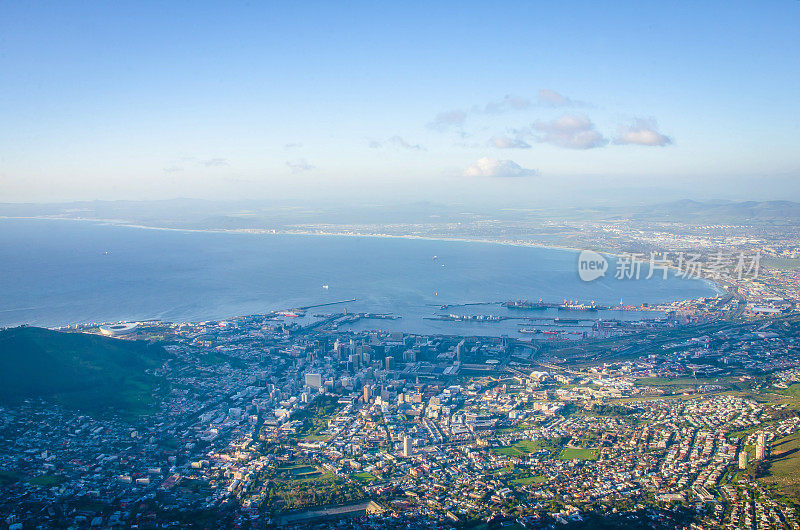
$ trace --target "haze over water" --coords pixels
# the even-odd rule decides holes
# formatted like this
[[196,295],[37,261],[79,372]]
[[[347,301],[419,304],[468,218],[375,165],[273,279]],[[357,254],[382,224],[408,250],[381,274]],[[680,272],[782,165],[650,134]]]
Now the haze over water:
[[[613,279],[614,263],[610,264],[610,275],[593,282],[581,282],[576,273],[576,251],[470,242],[362,237],[281,235],[152,230],[73,221],[0,219],[0,265],[3,271],[0,295],[0,326],[26,325],[55,326],[79,323],[155,319],[178,322],[220,319],[355,298],[358,302],[313,309],[308,314],[338,312],[345,308],[351,312],[395,313],[404,319],[392,321],[368,320],[357,324],[361,327],[432,333],[497,335],[516,332],[520,322],[487,323],[443,322],[423,319],[443,313],[508,314],[498,305],[440,311],[440,304],[499,301],[523,298],[559,302],[565,299],[602,304],[641,304],[714,296],[715,290],[704,281],[675,278],[627,281]],[[613,312],[608,318],[642,318],[642,314]]]

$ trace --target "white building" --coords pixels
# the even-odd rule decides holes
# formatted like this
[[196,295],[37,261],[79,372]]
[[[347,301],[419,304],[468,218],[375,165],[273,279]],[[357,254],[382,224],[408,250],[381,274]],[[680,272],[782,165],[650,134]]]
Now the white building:
[[322,383],[321,374],[317,373],[306,373],[305,376],[305,384],[310,387],[317,389],[321,387]]
[[413,445],[411,437],[405,434],[403,441],[403,457],[411,457],[413,454]]

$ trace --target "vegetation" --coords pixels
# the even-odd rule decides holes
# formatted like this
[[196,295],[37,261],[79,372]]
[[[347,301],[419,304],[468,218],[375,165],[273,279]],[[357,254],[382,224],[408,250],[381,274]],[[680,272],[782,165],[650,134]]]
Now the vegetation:
[[297,430],[297,435],[309,441],[314,441],[328,439],[324,436],[320,436],[320,432],[324,430],[328,427],[328,420],[339,409],[338,396],[332,395],[323,395],[318,397],[312,402],[308,406],[305,410],[299,412],[293,416],[293,419],[302,421],[302,426]]
[[641,409],[637,407],[625,406],[618,404],[593,404],[591,412],[595,415],[602,415],[620,417],[628,417],[641,411]]
[[763,476],[763,481],[777,485],[793,498],[800,501],[800,476],[797,472],[800,468],[800,431],[778,440],[772,445],[769,462],[769,466],[762,469],[754,470],[755,476]]
[[580,448],[566,447],[558,454],[558,459],[563,460],[571,460],[575,459],[586,460],[596,460],[598,456],[598,451],[595,449]]
[[44,487],[51,487],[59,484],[63,482],[64,478],[60,476],[48,475],[42,475],[32,478],[28,482],[32,485]]
[[505,446],[494,448],[494,452],[507,456],[524,456],[533,452],[535,452],[541,449],[541,445],[538,441],[524,440],[520,440],[509,446]]
[[510,481],[511,484],[516,485],[521,485],[540,484],[546,482],[547,478],[543,476],[539,475],[530,476],[516,479]]
[[246,368],[246,364],[240,359],[218,352],[211,352],[200,356],[200,362],[206,365],[211,366],[221,365],[226,363],[232,367],[242,369]]
[[267,508],[272,512],[340,504],[364,500],[365,495],[357,484],[336,476],[331,473],[323,472],[309,461],[305,460],[300,460],[289,464],[266,469],[261,473],[258,482],[263,484],[264,501]]
[[523,456],[540,451],[545,451],[552,453],[558,450],[569,442],[570,437],[557,437],[552,439],[520,440],[509,446],[505,446],[497,447],[492,450],[496,453],[508,456]]
[[277,468],[278,477],[293,480],[304,480],[318,477],[324,474],[319,469],[314,466],[308,465],[303,465],[299,465],[281,466]]
[[4,485],[13,483],[18,482],[20,478],[19,473],[15,471],[5,470],[0,470],[0,485]]
[[67,333],[32,327],[18,327],[0,331],[0,403],[11,404],[30,398],[41,398],[54,401],[66,407],[92,414],[115,412],[130,416],[145,414],[150,411],[153,391],[160,380],[147,372],[162,365],[167,356],[163,348],[138,341],[128,341],[80,333]]

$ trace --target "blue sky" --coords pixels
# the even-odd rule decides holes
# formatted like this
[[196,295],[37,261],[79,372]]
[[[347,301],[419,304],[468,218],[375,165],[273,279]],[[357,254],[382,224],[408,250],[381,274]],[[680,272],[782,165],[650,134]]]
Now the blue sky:
[[660,196],[800,199],[800,141],[800,1],[776,0],[763,2],[518,2],[514,3],[426,2],[148,3],[3,2],[0,11],[0,201],[189,197],[226,198],[325,196],[457,198],[467,200],[512,197],[534,200],[585,190],[637,190]]

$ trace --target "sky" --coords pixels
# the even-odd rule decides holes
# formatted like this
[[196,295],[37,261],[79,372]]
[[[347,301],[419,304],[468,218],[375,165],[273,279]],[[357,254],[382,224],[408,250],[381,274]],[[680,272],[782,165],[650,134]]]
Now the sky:
[[648,201],[671,198],[722,199],[800,199],[800,0],[701,2],[234,2],[0,2],[0,202],[51,202],[100,199],[239,198],[384,201],[389,199],[542,204],[557,201]]

